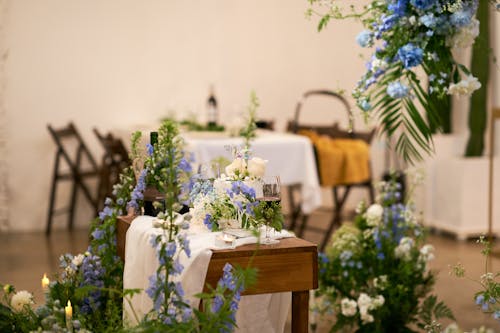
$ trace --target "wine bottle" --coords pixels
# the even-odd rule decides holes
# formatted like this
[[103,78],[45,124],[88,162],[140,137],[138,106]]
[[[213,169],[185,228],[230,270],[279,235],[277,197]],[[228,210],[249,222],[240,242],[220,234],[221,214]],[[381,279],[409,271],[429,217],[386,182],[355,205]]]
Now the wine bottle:
[[212,128],[217,126],[218,116],[217,104],[217,100],[216,100],[213,87],[211,87],[209,97],[207,101],[207,120],[208,120],[207,124],[209,128]]

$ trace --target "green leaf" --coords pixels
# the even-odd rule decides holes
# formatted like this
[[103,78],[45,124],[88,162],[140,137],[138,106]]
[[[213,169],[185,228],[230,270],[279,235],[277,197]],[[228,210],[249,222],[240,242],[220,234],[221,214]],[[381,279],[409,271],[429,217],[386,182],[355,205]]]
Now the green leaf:
[[331,18],[329,14],[325,14],[327,15],[323,16],[319,22],[318,27],[318,32],[319,32],[324,28],[325,28],[328,23],[330,19]]

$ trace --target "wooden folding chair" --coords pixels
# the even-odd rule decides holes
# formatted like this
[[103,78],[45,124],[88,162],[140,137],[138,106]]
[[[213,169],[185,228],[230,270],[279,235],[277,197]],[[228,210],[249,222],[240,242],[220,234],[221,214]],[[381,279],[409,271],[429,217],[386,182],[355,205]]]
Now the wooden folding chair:
[[[98,211],[97,195],[92,195],[90,190],[85,181],[90,178],[99,177],[99,168],[93,157],[73,123],[71,121],[68,126],[59,129],[55,129],[49,124],[48,129],[57,146],[54,169],[51,188],[47,222],[46,229],[46,234],[50,235],[52,225],[54,216],[62,213],[69,212],[68,221],[68,226],[70,230],[73,228],[78,189],[82,191],[84,196],[94,209],[96,216]],[[55,210],[55,198],[59,181],[71,181],[71,195],[69,207]],[[61,162],[66,163],[67,169],[61,169]],[[85,159],[87,160],[89,166],[82,167]]]
[[94,127],[93,131],[104,149],[104,153],[102,157],[101,168],[100,172],[98,202],[101,209],[105,198],[112,196],[113,185],[119,181],[119,175],[124,168],[130,166],[131,162],[126,148],[121,139],[115,137],[110,133],[103,135]]
[[[288,123],[288,130],[292,132],[297,133],[302,130],[311,130],[321,135],[326,135],[333,138],[343,138],[360,139],[364,141],[369,145],[374,135],[375,130],[368,132],[356,132],[354,126],[354,118],[349,104],[345,98],[334,92],[326,90],[314,90],[304,93],[296,107],[294,119]],[[306,229],[325,234],[319,250],[323,251],[331,237],[334,228],[340,226],[342,219],[342,212],[348,196],[352,188],[359,187],[367,189],[369,193],[370,202],[374,202],[374,189],[372,184],[371,167],[370,167],[370,176],[368,180],[360,183],[345,184],[337,185],[332,187],[333,201],[334,208],[332,218],[326,229],[309,226],[308,223],[309,216],[301,213],[300,208],[300,204],[296,197],[298,186],[290,187],[289,194],[289,200],[292,212],[290,229],[294,230],[300,217],[302,217],[297,234],[301,238]],[[325,96],[338,100],[343,107],[345,115],[348,117],[349,127],[347,130],[341,129],[336,122],[331,125],[306,125],[299,122],[300,113],[307,98],[313,96]],[[318,162],[318,155],[315,148],[316,161]],[[318,174],[320,176],[319,163],[317,163],[318,169]]]

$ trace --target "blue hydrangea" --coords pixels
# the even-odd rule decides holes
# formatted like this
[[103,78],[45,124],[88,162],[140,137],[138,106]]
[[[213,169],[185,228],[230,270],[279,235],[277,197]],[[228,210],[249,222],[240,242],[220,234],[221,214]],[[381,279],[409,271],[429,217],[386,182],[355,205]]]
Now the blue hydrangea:
[[416,8],[422,10],[426,10],[430,8],[432,6],[437,3],[437,0],[410,0],[410,3]]
[[395,1],[394,1],[388,5],[388,9],[398,16],[404,16],[406,11],[408,2],[410,0],[397,0]]
[[422,62],[423,56],[423,50],[411,43],[408,43],[400,48],[397,53],[398,58],[403,64],[405,68],[409,68],[417,66]]
[[472,15],[471,11],[469,10],[461,10],[454,12],[450,17],[450,21],[452,25],[459,28],[462,27],[467,26],[471,23]]
[[372,42],[372,32],[371,32],[368,30],[364,30],[358,34],[356,38],[356,42],[362,47],[367,47],[371,46]]
[[395,99],[403,98],[407,96],[409,91],[408,87],[397,80],[396,82],[392,82],[388,85],[387,90],[387,94],[391,97]]

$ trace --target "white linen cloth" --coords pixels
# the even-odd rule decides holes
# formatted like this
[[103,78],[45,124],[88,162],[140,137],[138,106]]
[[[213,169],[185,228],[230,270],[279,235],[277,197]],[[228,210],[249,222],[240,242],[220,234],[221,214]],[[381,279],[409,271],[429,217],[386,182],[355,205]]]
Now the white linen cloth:
[[[124,320],[129,325],[133,325],[152,309],[152,301],[144,291],[149,287],[149,277],[157,272],[158,262],[155,252],[150,243],[151,237],[163,232],[151,225],[155,217],[145,216],[136,217],[127,232],[126,237],[125,262],[123,285],[125,289],[142,289],[142,293],[134,295],[129,304],[127,300],[124,300]],[[263,333],[272,333],[283,332],[291,302],[291,292],[283,293],[243,296],[241,299],[236,317],[238,328],[235,332],[246,333],[256,332]],[[189,258],[182,252],[179,258],[184,269],[179,279],[185,292],[185,298],[196,309],[199,304],[199,300],[193,296],[202,291],[212,252],[211,249],[218,249],[215,245],[215,239],[221,232],[209,232],[201,227],[195,226],[186,231],[190,243],[191,257]],[[236,239],[236,246],[253,243],[258,240],[254,237]],[[285,230],[275,234],[273,238],[293,237],[293,235]]]
[[[255,139],[251,142],[252,156],[268,160],[266,168],[266,175],[270,176],[279,175],[282,185],[301,184],[301,208],[303,213],[308,214],[321,205],[321,195],[312,143],[306,137],[293,134],[259,130]],[[232,160],[230,147],[240,147],[244,140],[240,137],[205,136],[196,132],[188,132],[182,134],[187,144],[187,150],[193,153],[196,163],[205,164],[220,156]]]

